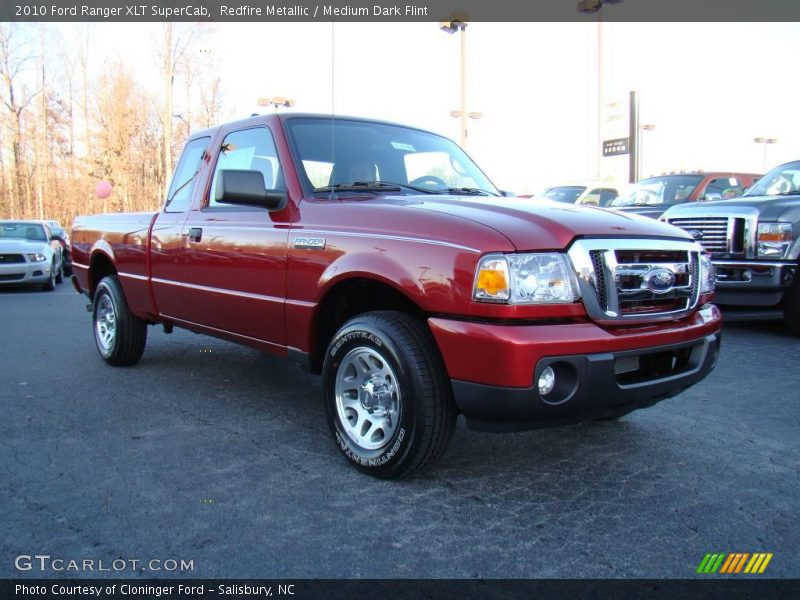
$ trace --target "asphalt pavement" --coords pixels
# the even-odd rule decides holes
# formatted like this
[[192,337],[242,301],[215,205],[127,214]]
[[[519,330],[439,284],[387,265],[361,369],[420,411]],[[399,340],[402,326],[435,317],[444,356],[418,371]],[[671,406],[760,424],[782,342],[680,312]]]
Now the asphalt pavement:
[[[378,481],[355,472],[337,452],[325,422],[318,379],[291,363],[233,344],[175,329],[171,336],[152,326],[143,360],[132,368],[111,368],[96,353],[86,301],[65,282],[53,292],[0,289],[0,523],[0,578],[68,576],[294,578],[390,578],[691,577],[707,552],[774,552],[764,576],[800,578],[800,343],[777,322],[726,325],[720,364],[708,379],[681,395],[615,421],[504,435],[467,431],[461,419],[450,448],[436,470],[405,482]],[[92,561],[94,570],[57,571],[53,561]],[[171,569],[170,560],[191,562],[191,569]],[[26,570],[26,556],[45,555]]]

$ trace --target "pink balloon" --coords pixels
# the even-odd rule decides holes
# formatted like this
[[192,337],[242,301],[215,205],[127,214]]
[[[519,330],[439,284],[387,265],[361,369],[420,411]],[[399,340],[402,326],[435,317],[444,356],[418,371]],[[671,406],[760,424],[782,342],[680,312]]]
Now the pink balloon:
[[109,197],[113,190],[112,185],[108,181],[102,180],[97,183],[95,187],[95,192],[97,197],[101,199],[105,199]]

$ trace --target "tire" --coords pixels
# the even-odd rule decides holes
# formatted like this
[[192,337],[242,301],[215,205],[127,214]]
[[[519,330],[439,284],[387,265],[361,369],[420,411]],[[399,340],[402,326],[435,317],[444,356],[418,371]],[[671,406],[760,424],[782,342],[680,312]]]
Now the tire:
[[361,472],[384,479],[398,479],[429,468],[444,452],[453,434],[457,414],[445,368],[432,335],[423,322],[407,314],[393,311],[380,311],[358,315],[346,323],[334,336],[327,349],[322,371],[323,393],[328,423],[337,445],[346,458]]
[[800,336],[800,275],[796,275],[793,285],[786,293],[783,300],[783,310],[785,323],[790,331],[796,336]]
[[57,284],[59,284],[63,283],[64,279],[64,270],[63,259],[60,266],[60,267],[57,274],[56,273],[55,282]]
[[43,284],[42,289],[45,291],[55,291],[56,282],[57,278],[55,270],[55,260],[51,265],[50,272],[50,276],[46,283]]
[[107,276],[101,280],[96,289],[93,302],[93,329],[96,346],[102,358],[109,364],[115,366],[129,366],[135,364],[141,357],[145,348],[147,336],[147,325],[145,321],[137,317],[130,312],[117,276]]

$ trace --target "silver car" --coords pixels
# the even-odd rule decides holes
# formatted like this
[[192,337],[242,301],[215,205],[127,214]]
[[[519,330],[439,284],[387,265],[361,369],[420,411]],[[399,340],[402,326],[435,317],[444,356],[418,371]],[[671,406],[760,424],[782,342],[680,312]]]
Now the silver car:
[[0,220],[0,285],[41,284],[44,290],[51,291],[55,289],[55,285],[63,281],[64,269],[62,247],[56,236],[52,234],[48,227],[40,221],[26,220]]

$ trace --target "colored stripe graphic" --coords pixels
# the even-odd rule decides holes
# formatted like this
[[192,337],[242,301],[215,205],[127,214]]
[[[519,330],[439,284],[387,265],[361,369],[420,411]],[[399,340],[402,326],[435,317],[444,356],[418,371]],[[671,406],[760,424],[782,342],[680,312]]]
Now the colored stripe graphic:
[[762,574],[773,557],[773,553],[707,553],[695,571],[699,574],[713,574],[717,573],[722,574]]
[[737,554],[733,553],[729,553],[720,571],[720,573],[728,573],[732,565],[735,562]]
[[737,562],[736,567],[734,572],[738,574],[739,573],[740,573],[747,559],[748,559],[750,555],[749,553],[745,553],[741,555],[741,559]]
[[705,574],[716,573],[725,557],[725,553],[707,553],[697,568],[696,572]]
[[763,573],[773,556],[773,553],[767,553],[763,563],[762,563],[758,572],[759,574]]
[[697,568],[696,573],[703,573],[707,572],[706,567],[709,562],[712,555],[709,553],[707,553]]

